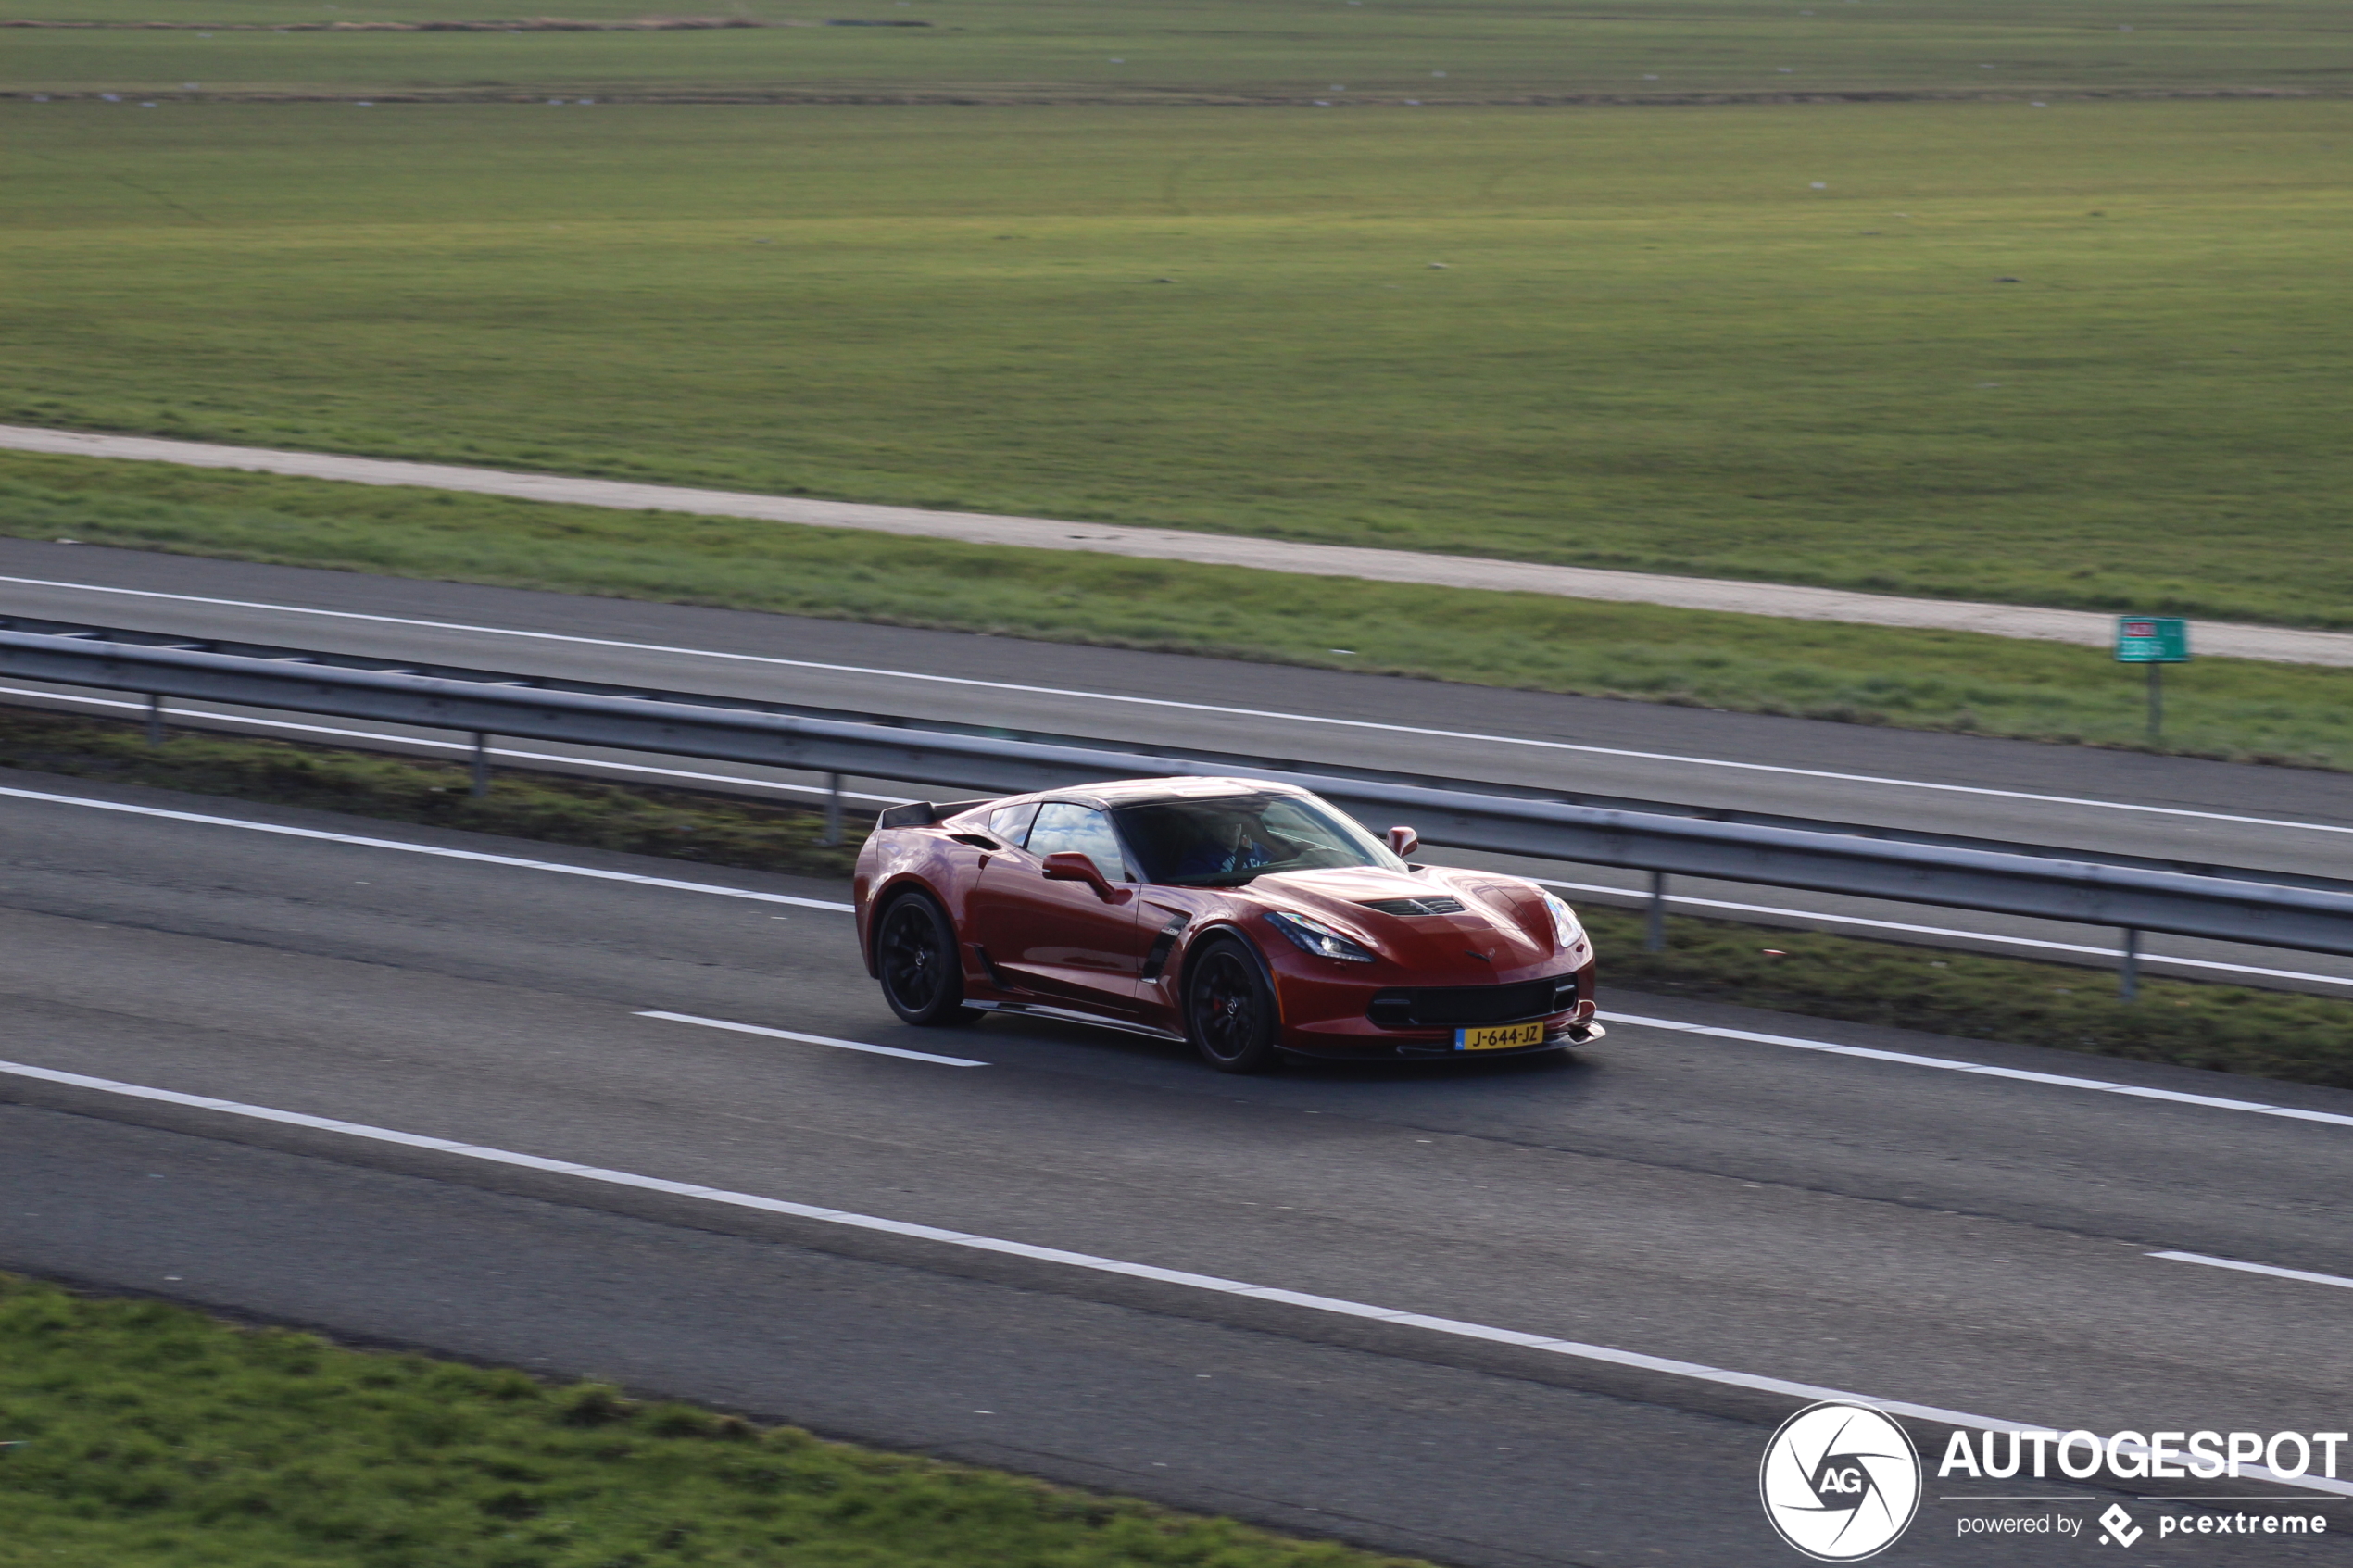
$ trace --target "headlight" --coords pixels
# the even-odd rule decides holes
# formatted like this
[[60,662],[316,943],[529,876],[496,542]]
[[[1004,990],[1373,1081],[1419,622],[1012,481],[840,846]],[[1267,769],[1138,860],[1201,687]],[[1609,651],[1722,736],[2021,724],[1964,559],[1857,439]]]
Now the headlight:
[[1367,963],[1375,961],[1375,955],[1346,935],[1315,920],[1288,912],[1269,911],[1265,918],[1298,947],[1314,955],[1350,962]]
[[1552,918],[1557,946],[1564,951],[1572,949],[1584,940],[1584,934],[1580,923],[1571,907],[1554,894],[1546,891],[1542,896]]

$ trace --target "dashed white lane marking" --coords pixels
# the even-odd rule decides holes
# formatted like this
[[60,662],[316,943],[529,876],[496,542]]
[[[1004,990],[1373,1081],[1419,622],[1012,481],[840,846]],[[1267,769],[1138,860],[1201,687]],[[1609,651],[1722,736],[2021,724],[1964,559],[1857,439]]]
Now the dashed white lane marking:
[[2353,1278],[2174,1250],[2148,1252],[2148,1257],[2180,1261],[2295,1281],[2347,1288],[2353,1288]]
[[[573,1162],[380,1127],[1,1060],[0,1073],[89,1090],[279,1123],[610,1185],[1203,1291],[1643,1371],[1799,1399],[1860,1402],[1915,1420],[1979,1430],[2057,1435],[2057,1429],[1556,1337],[1193,1273]],[[2353,1497],[2353,1482],[2316,1477],[2286,1477],[2243,1466],[2248,1475],[2319,1492]]]
[[751,663],[1239,717],[1265,718],[1289,722],[1531,747],[1540,749],[1818,779],[2275,827],[2353,834],[2349,826],[1896,778],[1503,735],[1030,684],[525,630],[56,581],[0,576],[0,583],[502,636]]
[[1690,1034],[1924,1068],[2331,1124],[2353,1127],[2353,1114],[2344,1114],[2009,1068],[1808,1039],[1617,1013],[1600,1014],[1607,1022]]
[[788,1040],[857,1052],[895,1057],[955,1067],[975,1067],[991,1065],[983,1061],[796,1032],[736,1022],[657,1010],[641,1010],[635,1016]]
[[[727,784],[731,786],[817,796],[830,794],[824,786],[623,762],[573,755],[546,754],[493,746],[486,748],[489,757],[512,761],[560,763],[578,768]],[[210,720],[241,729],[255,728],[351,739],[396,742],[400,746],[472,755],[470,743],[444,741],[389,731],[367,731],[262,718],[256,715],[195,708],[171,709],[166,718],[176,726],[190,727],[188,720]],[[0,686],[0,696],[26,696],[82,707],[120,709],[145,715],[146,703],[87,696],[57,691]],[[912,798],[843,791],[843,798],[887,806],[911,803]]]
[[855,911],[851,904],[582,866],[155,808],[2,786],[0,796],[212,826],[220,826],[296,838],[334,843],[531,871],[847,913]]

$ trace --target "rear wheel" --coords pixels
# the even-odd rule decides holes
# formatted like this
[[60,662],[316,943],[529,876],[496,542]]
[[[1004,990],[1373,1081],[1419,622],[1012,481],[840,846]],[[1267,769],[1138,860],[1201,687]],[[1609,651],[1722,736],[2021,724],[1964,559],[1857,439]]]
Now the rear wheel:
[[880,917],[875,940],[877,973],[887,1003],[902,1021],[923,1027],[967,1022],[979,1015],[963,1005],[963,975],[954,929],[944,910],[927,895],[909,892],[888,904]]
[[1229,937],[1195,955],[1188,966],[1186,986],[1186,1021],[1189,1034],[1203,1059],[1222,1073],[1261,1073],[1277,1066],[1279,1057],[1276,1043],[1278,1028],[1273,989],[1257,960],[1237,941]]

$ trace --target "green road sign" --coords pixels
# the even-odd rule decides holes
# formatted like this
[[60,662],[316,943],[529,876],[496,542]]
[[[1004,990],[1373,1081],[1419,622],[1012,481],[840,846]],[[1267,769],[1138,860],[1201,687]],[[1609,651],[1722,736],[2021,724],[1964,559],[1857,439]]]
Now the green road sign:
[[2190,657],[2187,621],[2182,619],[2127,616],[2117,618],[2114,658],[2119,661],[2146,663],[2189,662]]

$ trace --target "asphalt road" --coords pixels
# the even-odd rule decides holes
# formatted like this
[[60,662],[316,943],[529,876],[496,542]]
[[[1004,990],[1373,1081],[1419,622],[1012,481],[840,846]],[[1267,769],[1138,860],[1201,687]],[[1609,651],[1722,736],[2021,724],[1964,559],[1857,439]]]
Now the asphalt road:
[[[0,541],[0,612],[621,683],[1409,771],[2128,854],[2353,877],[2353,793],[2336,774],[1967,737],[663,604],[497,589],[18,541]],[[2117,934],[2093,928],[1678,879],[1684,909],[1778,921],[1718,904],[1759,906],[1852,932],[2073,960],[2115,950]],[[2353,982],[2353,961],[2158,936],[2147,947],[2158,970],[2343,994]],[[812,797],[819,784],[805,774],[507,742],[499,759],[538,768],[623,769],[623,776]],[[451,735],[249,713],[260,732],[332,739],[367,730],[440,756],[463,750]],[[1433,857],[1560,877],[1589,897],[1637,897],[1639,873],[1527,864],[1433,851]],[[851,782],[858,809],[910,792],[887,781]]]
[[[857,1436],[1473,1564],[1785,1562],[1754,1499],[1762,1443],[1803,1399],[1743,1384],[1758,1376],[2057,1428],[2342,1430],[2353,1387],[2343,1286],[2154,1258],[2170,1249],[2352,1279],[2353,1095],[1604,994],[1611,1011],[1919,1053],[1941,1067],[1626,1024],[1582,1059],[1220,1077],[1156,1044],[1002,1019],[948,1035],[896,1025],[858,967],[837,886],[15,775],[0,805],[0,1054],[14,1063],[359,1125],[337,1131],[0,1073],[0,1265],[560,1373],[593,1374]],[[2184,1511],[2091,1484],[1939,1485],[1887,1562],[2028,1562],[2017,1541],[1957,1537],[1965,1514]],[[2339,1524],[2324,1541],[2139,1543],[2157,1562],[2343,1562],[2353,1502],[2285,1503]],[[94,807],[91,800],[304,829],[316,837]],[[1463,1324],[1557,1337],[1567,1351],[1466,1337]],[[861,1053],[824,1040],[960,1055],[978,1067]],[[655,1010],[814,1035],[749,1035],[641,1016]],[[1336,1311],[1338,1301],[1452,1321],[1453,1330]],[[1991,1490],[2053,1501],[1955,1503],[1945,1494]],[[1325,1304],[1235,1292],[1215,1280],[1311,1294]],[[386,1140],[368,1128],[477,1146],[472,1152]],[[1671,1373],[1604,1351],[1690,1363]]]

